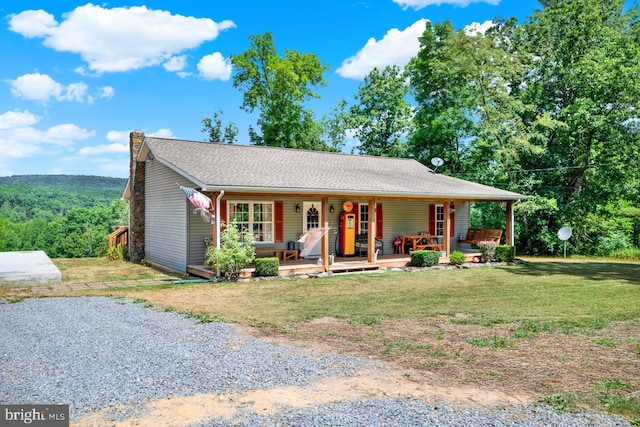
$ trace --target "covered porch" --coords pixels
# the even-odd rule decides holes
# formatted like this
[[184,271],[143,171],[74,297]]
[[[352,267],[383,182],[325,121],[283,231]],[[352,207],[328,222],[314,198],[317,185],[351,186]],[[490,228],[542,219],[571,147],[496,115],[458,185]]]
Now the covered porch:
[[[298,194],[294,198],[281,195],[282,201],[273,202],[274,242],[256,243],[256,252],[262,255],[279,252],[281,270],[335,271],[341,268],[350,269],[357,260],[357,268],[384,268],[406,266],[410,260],[408,250],[429,249],[442,252],[441,262],[448,263],[449,254],[455,250],[470,252],[469,261],[480,254],[464,241],[469,225],[469,202],[488,200],[480,198],[475,199],[467,198],[463,199],[424,197],[408,197],[400,198],[345,195],[338,197],[303,195]],[[220,212],[211,228],[212,242],[219,246],[219,219],[229,221],[246,214],[237,212],[240,206],[254,205],[262,208],[270,202],[256,201],[256,196],[244,193],[234,194],[221,192],[209,194],[217,203],[216,212]],[[343,258],[344,251],[338,250],[342,224],[341,214],[355,212],[355,231],[358,244],[365,248],[361,251],[354,248]],[[291,259],[291,253],[302,252],[304,245],[299,245],[300,230],[307,229],[311,218],[316,228],[327,231],[315,241],[316,253],[305,260]],[[492,202],[502,203],[505,209],[504,244],[514,245],[513,200],[488,199]],[[402,243],[394,253],[394,239],[402,237]],[[315,200],[310,203],[312,212],[305,209],[306,200]],[[195,269],[190,264],[188,273],[194,274],[201,269]],[[372,250],[367,252],[366,247],[379,249],[379,256]],[[334,258],[334,263],[330,264],[329,259]],[[353,256],[362,253],[363,257]]]
[[[279,276],[283,277],[300,275],[317,274],[325,272],[330,272],[334,274],[349,273],[405,267],[410,265],[410,254],[388,254],[375,260],[369,261],[368,257],[348,256],[350,257],[335,257],[333,263],[327,265],[326,270],[323,262],[320,266],[316,259],[281,260],[279,264]],[[188,273],[192,275],[207,279],[213,279],[217,274],[209,267],[204,265],[188,265]],[[465,253],[467,262],[477,262],[481,254],[475,250],[472,249],[463,251]],[[252,277],[255,270],[253,264],[242,270],[241,277],[246,278]],[[440,264],[449,264],[449,257],[440,257]]]

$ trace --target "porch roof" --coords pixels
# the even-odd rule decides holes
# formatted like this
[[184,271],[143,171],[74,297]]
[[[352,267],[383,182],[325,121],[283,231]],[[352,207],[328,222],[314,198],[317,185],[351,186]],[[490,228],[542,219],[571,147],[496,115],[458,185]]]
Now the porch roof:
[[413,159],[369,156],[258,146],[212,143],[151,137],[145,137],[138,161],[145,161],[150,156],[188,179],[206,191],[246,192],[263,193],[335,195],[449,199],[456,200],[516,200],[526,197],[519,194],[437,173]]

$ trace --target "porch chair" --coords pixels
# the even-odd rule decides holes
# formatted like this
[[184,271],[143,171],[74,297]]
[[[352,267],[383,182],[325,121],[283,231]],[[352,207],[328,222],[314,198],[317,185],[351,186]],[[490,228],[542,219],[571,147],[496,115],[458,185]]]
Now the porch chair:
[[[364,233],[356,235],[355,242],[355,248],[358,252],[358,256],[362,257],[364,252],[365,256],[368,252],[368,233]],[[375,238],[375,249],[378,250],[379,258],[383,255],[384,250],[383,249],[383,242],[381,239]]]

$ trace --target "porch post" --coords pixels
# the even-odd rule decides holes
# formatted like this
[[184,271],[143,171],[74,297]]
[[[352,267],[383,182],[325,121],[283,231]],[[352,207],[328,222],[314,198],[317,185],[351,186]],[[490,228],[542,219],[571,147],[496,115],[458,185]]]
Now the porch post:
[[444,217],[443,226],[443,250],[446,254],[448,257],[450,253],[450,231],[451,227],[450,220],[450,215],[449,211],[451,207],[450,201],[445,201],[443,205],[443,213]]
[[327,272],[329,268],[329,220],[328,222],[329,212],[328,197],[323,197],[321,205],[322,205],[322,217],[324,222],[322,226],[326,231],[322,237],[321,246],[321,256],[323,264],[323,271]]
[[217,197],[218,199],[219,193],[217,192],[213,192],[209,194],[209,195],[211,199],[216,201],[215,212],[215,220],[212,225],[212,241],[211,239],[212,245],[218,246],[218,238],[219,210],[219,206],[217,206],[218,202]]
[[376,244],[375,246],[376,230],[376,214],[376,203],[375,199],[368,199],[368,228],[367,257],[367,261],[370,263],[374,263]]
[[515,246],[514,229],[514,220],[513,201],[507,201],[506,204],[506,244],[511,246]]

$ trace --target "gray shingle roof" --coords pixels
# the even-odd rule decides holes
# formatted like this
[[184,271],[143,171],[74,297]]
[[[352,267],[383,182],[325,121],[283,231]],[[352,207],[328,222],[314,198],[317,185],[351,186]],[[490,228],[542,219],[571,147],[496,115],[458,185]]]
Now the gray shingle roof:
[[412,159],[367,156],[269,147],[211,143],[192,141],[146,137],[145,142],[156,159],[192,181],[206,191],[237,191],[279,193],[308,193],[330,195],[351,195],[420,198],[444,198],[474,200],[515,200],[525,197],[519,194],[439,174]]

